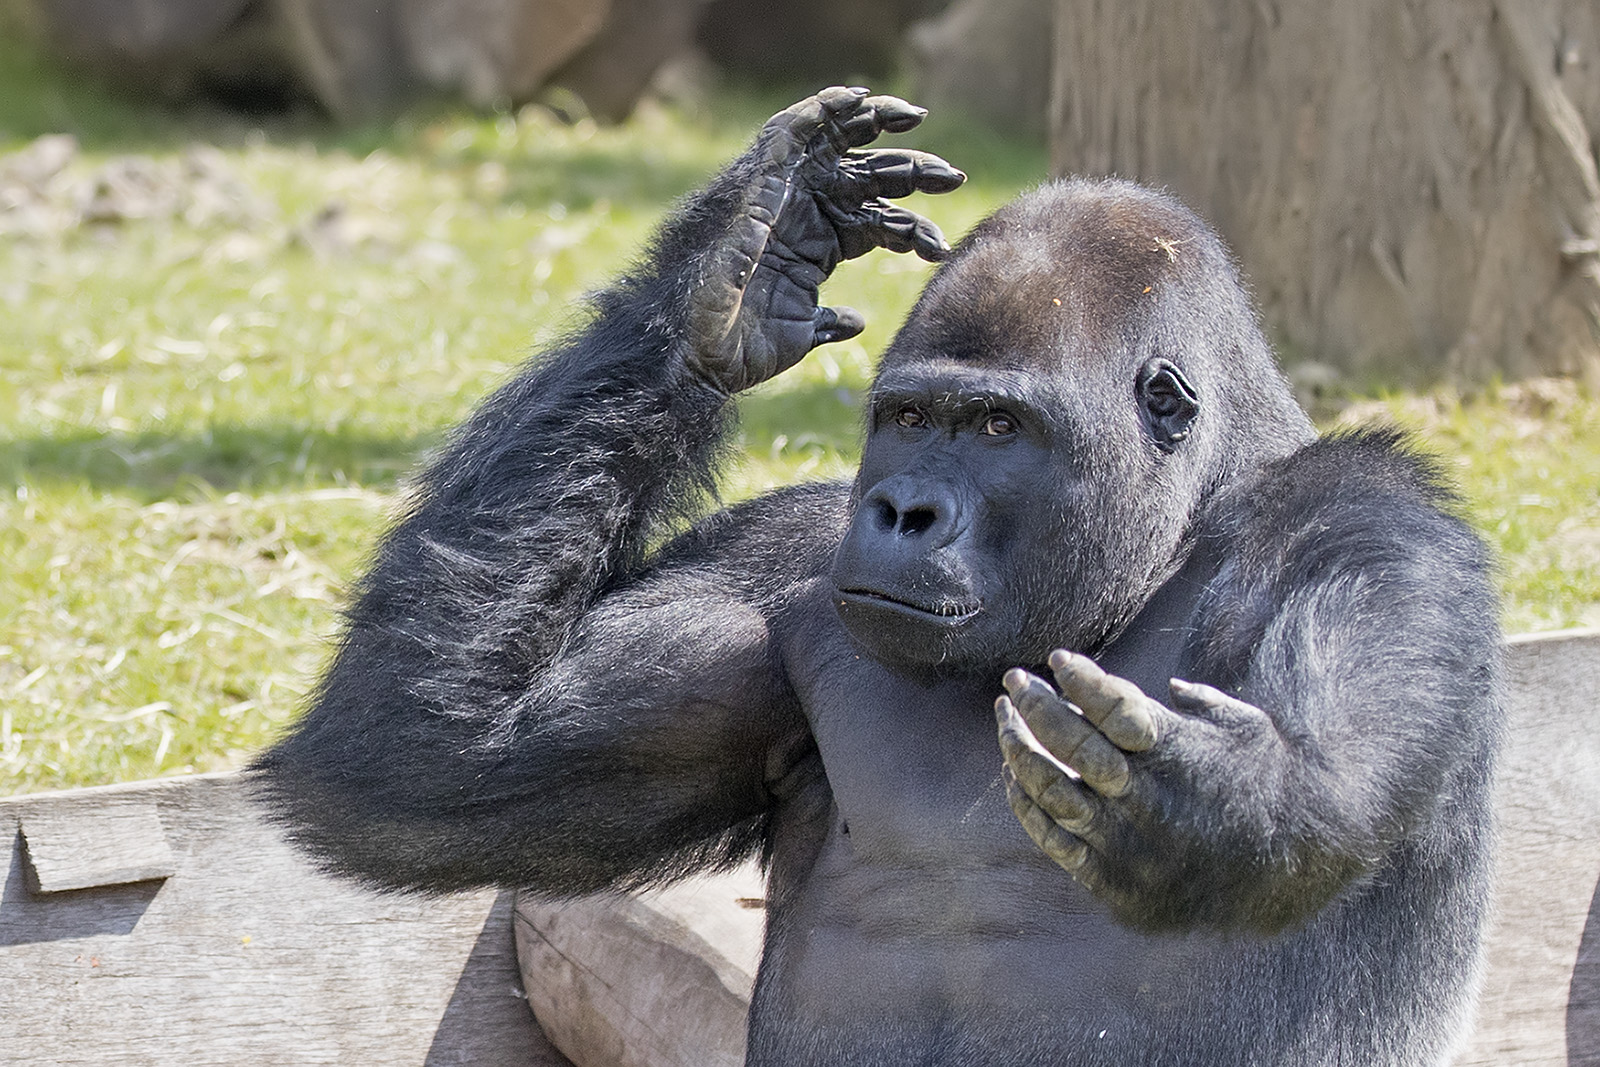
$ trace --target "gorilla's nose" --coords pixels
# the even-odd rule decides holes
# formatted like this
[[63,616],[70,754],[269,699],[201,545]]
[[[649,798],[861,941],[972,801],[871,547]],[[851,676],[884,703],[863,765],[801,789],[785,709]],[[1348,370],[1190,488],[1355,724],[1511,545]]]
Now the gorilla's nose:
[[868,515],[876,532],[899,539],[917,541],[920,549],[928,551],[949,543],[959,531],[959,502],[948,486],[897,476],[885,480],[872,488],[863,499],[861,507]]

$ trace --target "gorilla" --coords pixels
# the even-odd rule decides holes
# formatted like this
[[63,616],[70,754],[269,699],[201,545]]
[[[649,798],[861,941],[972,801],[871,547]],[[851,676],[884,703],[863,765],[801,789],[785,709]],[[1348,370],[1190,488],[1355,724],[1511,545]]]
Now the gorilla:
[[[775,115],[749,150],[668,218],[639,264],[598,297],[584,326],[485,402],[435,458],[355,593],[345,631],[308,714],[254,765],[264,803],[323,865],[377,887],[440,891],[499,884],[560,896],[643,887],[759,855],[769,871],[765,948],[748,1021],[750,1065],[1443,1066],[1472,1023],[1493,846],[1489,791],[1501,726],[1498,615],[1486,557],[1436,468],[1389,431],[1318,437],[1282,378],[1228,253],[1202,221],[1168,196],[1117,180],[1050,183],[1003,208],[951,249],[935,225],[894,200],[957,188],[964,174],[928,152],[863,146],[915,126],[926,113],[900,100],[835,87]],[[863,458],[854,483],[797,485],[708,514],[737,395],[863,327],[858,312],[818,304],[818,288],[840,261],[880,247],[943,262],[885,354],[868,398]]]

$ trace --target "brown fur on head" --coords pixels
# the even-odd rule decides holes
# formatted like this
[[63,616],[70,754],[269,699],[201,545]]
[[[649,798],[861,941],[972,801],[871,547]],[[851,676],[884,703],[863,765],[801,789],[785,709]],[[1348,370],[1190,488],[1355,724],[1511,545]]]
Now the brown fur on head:
[[1039,187],[1000,209],[968,233],[931,281],[883,359],[883,370],[936,359],[1031,375],[1058,384],[1066,409],[1086,403],[1085,420],[1101,427],[1147,360],[1160,357],[1180,365],[1205,402],[1210,441],[1197,451],[1209,452],[1219,483],[1253,462],[1285,454],[1312,437],[1312,428],[1286,385],[1228,249],[1204,221],[1170,195],[1121,180],[1066,179]]
[[[996,365],[1029,364],[1045,356],[1088,358],[1145,333],[1156,304],[1204,289],[1207,299],[1216,299],[1218,272],[1237,290],[1237,277],[1224,247],[1200,219],[1175,200],[1129,182],[1072,180],[1050,184],[1023,196],[983,221],[962,241],[947,264],[931,282],[910,321],[922,336],[938,336],[946,356]],[[943,299],[952,287],[963,291],[960,300]]]

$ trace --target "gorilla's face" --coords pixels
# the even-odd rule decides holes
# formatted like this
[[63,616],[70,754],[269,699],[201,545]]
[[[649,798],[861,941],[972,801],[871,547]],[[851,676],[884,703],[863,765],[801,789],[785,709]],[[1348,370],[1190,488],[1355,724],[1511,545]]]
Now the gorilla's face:
[[853,635],[882,662],[963,672],[1042,661],[1054,646],[1092,653],[1125,625],[1186,558],[1191,521],[1211,491],[1247,468],[1290,453],[1313,434],[1278,371],[1224,248],[1199,220],[1179,206],[1131,185],[1065,182],[1024,197],[982,223],[939,270],[889,349],[873,393],[853,523],[837,552],[833,574],[839,611]]
[[1164,358],[1130,369],[1121,383],[1104,375],[1067,382],[1032,373],[937,359],[901,363],[884,372],[874,389],[853,522],[834,559],[837,610],[851,632],[877,659],[893,664],[962,672],[1040,661],[1058,645],[1090,651],[1126,623],[1177,563],[1195,493],[1175,455],[1199,409],[1182,371]]

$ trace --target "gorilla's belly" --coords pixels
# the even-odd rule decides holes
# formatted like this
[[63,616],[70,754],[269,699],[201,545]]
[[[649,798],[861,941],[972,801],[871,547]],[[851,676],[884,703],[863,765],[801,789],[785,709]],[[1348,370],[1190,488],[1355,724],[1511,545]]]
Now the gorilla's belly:
[[1026,840],[988,830],[948,837],[922,855],[862,858],[855,839],[869,836],[867,826],[844,833],[841,823],[828,838],[803,889],[769,919],[784,930],[781,954],[769,962],[798,1011],[814,1018],[871,1015],[880,1009],[896,1016],[951,1013],[974,1018],[1048,1012],[1059,1021],[1063,1014],[1106,1025],[1129,1011],[1164,1010],[1203,993],[1204,977],[1227,947],[1202,936],[1151,938],[1114,923],[1098,903]]

